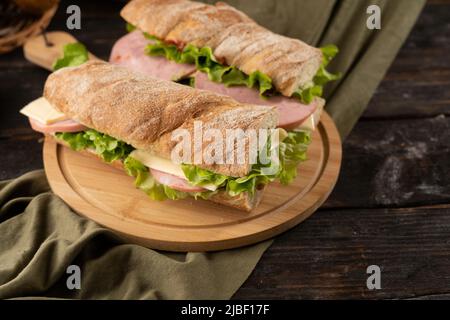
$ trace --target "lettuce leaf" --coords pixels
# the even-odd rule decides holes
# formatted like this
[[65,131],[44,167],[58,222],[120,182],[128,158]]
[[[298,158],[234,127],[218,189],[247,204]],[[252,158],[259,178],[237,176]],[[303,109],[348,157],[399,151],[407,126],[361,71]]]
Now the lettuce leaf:
[[[165,190],[163,186],[156,183],[155,179],[151,176],[147,167],[137,160],[129,156],[124,160],[124,168],[128,175],[135,177],[135,186],[145,192],[152,200],[156,200],[161,201],[170,198],[165,194]],[[175,199],[178,199],[178,194],[175,192],[169,192],[170,196]],[[179,199],[184,197],[180,195]]]
[[315,97],[321,97],[323,93],[323,86],[327,84],[328,82],[338,80],[342,76],[341,73],[333,74],[327,71],[326,68],[332,59],[338,54],[339,50],[335,45],[329,45],[324,47],[320,48],[322,52],[323,56],[322,62],[320,67],[313,79],[313,83],[309,86],[305,88],[299,88],[294,92],[293,96],[298,98],[304,103],[308,104],[312,102]]
[[132,25],[134,24],[126,23],[126,31],[128,32],[132,32],[136,30],[136,26]]
[[311,142],[311,137],[310,132],[301,130],[297,130],[288,132],[288,136],[280,143],[280,150],[279,154],[280,158],[280,169],[277,175],[277,177],[282,184],[286,185],[292,182],[297,176],[297,168],[300,163],[307,160],[306,153],[308,147]]
[[193,197],[196,199],[200,198],[207,199],[216,192],[209,191],[188,193],[179,191],[158,183],[151,175],[148,168],[143,164],[129,155],[124,161],[124,168],[128,175],[135,177],[135,186],[143,191],[153,200],[162,201],[167,199],[176,200],[183,199],[189,196]]
[[222,83],[227,86],[241,85],[245,85],[250,88],[257,88],[262,96],[267,93],[273,88],[271,78],[258,70],[249,75],[247,75],[233,66],[225,66],[217,61],[214,56],[211,48],[207,47],[198,48],[190,44],[185,47],[181,51],[175,44],[169,44],[154,38],[154,42],[149,44],[146,49],[146,54],[153,56],[164,56],[169,60],[181,63],[195,64],[198,70],[207,73],[208,77],[211,81]]
[[133,150],[132,146],[125,143],[105,134],[99,132],[89,128],[88,130],[79,132],[71,133],[66,132],[62,133],[55,133],[56,137],[68,143],[71,148],[78,151],[90,148],[105,161],[110,162],[124,159]]
[[236,196],[243,192],[247,192],[252,195],[255,193],[258,186],[267,184],[277,178],[281,183],[286,185],[292,182],[297,176],[297,170],[298,164],[306,160],[306,151],[311,141],[311,137],[309,131],[302,131],[298,130],[289,132],[286,138],[280,144],[280,150],[279,154],[280,162],[277,173],[273,175],[266,175],[262,173],[262,168],[276,165],[270,162],[268,165],[262,165],[258,163],[253,166],[251,171],[247,176],[238,178],[218,174],[205,169],[200,168],[194,165],[186,164],[182,164],[182,169],[188,181],[192,184],[198,186],[203,186],[211,183],[219,188],[225,188],[230,196]]
[[81,65],[89,59],[88,52],[86,48],[83,44],[79,43],[72,43],[66,44],[63,48],[63,57],[55,61],[52,67],[53,71],[55,71],[64,67]]
[[252,195],[256,192],[256,187],[262,184],[266,184],[275,179],[275,176],[269,176],[261,174],[261,168],[256,165],[247,176],[238,178],[217,174],[205,169],[200,168],[194,165],[186,164],[182,164],[182,169],[188,181],[192,184],[198,186],[202,186],[210,184],[217,186],[219,188],[224,188],[230,196],[236,196],[243,192],[248,192]]

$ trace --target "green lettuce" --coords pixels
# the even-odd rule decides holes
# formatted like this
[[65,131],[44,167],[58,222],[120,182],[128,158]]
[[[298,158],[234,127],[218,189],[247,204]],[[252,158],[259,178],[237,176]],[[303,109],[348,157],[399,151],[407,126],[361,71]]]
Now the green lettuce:
[[[258,163],[252,166],[250,173],[246,176],[237,178],[218,174],[191,164],[182,164],[182,169],[187,180],[192,184],[197,186],[214,185],[220,188],[225,188],[230,196],[236,196],[243,192],[247,192],[253,195],[259,186],[267,184],[277,179],[283,184],[287,185],[295,179],[297,175],[297,167],[299,163],[306,160],[306,151],[311,141],[310,132],[301,130],[289,132],[286,138],[280,143],[279,156],[279,165],[272,163],[265,165]],[[262,169],[272,166],[276,166],[276,173],[272,175],[266,175],[262,173]]]
[[192,184],[197,186],[214,185],[220,188],[224,188],[230,196],[236,196],[243,192],[247,192],[252,195],[255,193],[257,186],[262,185],[274,180],[275,176],[262,175],[260,167],[254,166],[251,171],[247,176],[238,178],[217,174],[205,169],[200,168],[194,165],[186,164],[182,164],[182,169],[188,181]]
[[124,161],[124,168],[128,175],[135,177],[135,186],[145,192],[152,200],[156,200],[161,201],[166,199],[170,199],[174,200],[186,198],[187,194],[170,188],[170,187],[164,185],[158,184],[155,180],[151,175],[148,168],[140,162],[129,155]]
[[231,66],[225,66],[217,61],[214,56],[211,48],[207,47],[198,48],[190,44],[185,47],[181,50],[175,45],[166,43],[153,37],[154,42],[149,44],[146,49],[146,54],[153,56],[164,56],[169,60],[181,63],[195,64],[197,69],[207,74],[209,79],[215,82],[220,82],[227,86],[241,85],[245,85],[250,88],[258,88],[261,95],[268,93],[272,88],[272,79],[260,71],[256,71],[249,75],[247,75],[235,67]]
[[127,174],[135,178],[135,186],[143,191],[153,200],[163,201],[167,199],[176,200],[183,199],[188,196],[192,196],[196,199],[200,198],[207,199],[216,192],[209,191],[188,193],[179,191],[162,184],[159,184],[151,175],[148,168],[142,163],[130,156],[128,156],[124,161],[124,167]]
[[63,57],[55,61],[52,67],[53,71],[55,71],[61,68],[71,66],[77,66],[82,64],[89,59],[88,52],[86,48],[83,44],[79,43],[71,43],[65,45],[63,49]]
[[310,132],[301,130],[297,130],[288,132],[288,136],[280,143],[280,149],[279,153],[280,161],[280,169],[277,175],[277,177],[282,184],[286,185],[292,182],[297,176],[297,168],[300,163],[307,160],[306,153],[308,147],[311,142],[311,137]]
[[127,23],[126,26],[126,31],[129,32],[134,32],[132,31],[136,30],[136,26],[133,25],[129,23]]
[[319,69],[313,79],[313,83],[309,86],[305,88],[299,88],[294,92],[293,96],[298,98],[304,103],[308,104],[312,102],[315,97],[321,97],[323,94],[323,89],[324,85],[331,81],[337,80],[341,77],[341,73],[333,74],[327,71],[326,68],[332,59],[338,54],[339,50],[335,45],[329,45],[321,48],[321,50],[323,55],[322,62]]
[[117,160],[124,160],[133,149],[133,147],[108,135],[101,133],[92,129],[87,129],[89,130],[72,133],[67,132],[61,133],[56,133],[56,137],[68,143],[71,148],[77,151],[88,149],[92,150],[106,162],[111,162]]

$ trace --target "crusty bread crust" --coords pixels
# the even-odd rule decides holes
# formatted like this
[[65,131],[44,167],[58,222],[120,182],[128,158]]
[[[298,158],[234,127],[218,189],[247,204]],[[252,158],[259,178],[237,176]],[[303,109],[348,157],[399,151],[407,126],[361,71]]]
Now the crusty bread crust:
[[216,194],[210,197],[208,200],[217,203],[236,208],[236,209],[243,210],[249,212],[258,206],[262,199],[266,185],[262,188],[257,190],[253,196],[246,192],[241,193],[237,196],[232,197],[225,191],[220,191]]
[[[228,129],[243,129],[275,128],[278,116],[275,108],[271,107],[242,104],[229,97],[206,91],[195,89],[168,81],[158,80],[130,71],[125,68],[98,61],[91,61],[80,66],[60,69],[49,76],[44,87],[44,96],[55,108],[84,125],[123,141],[139,149],[149,150],[162,157],[170,159],[172,151],[179,142],[172,140],[172,132],[177,129],[184,129],[190,133],[192,149],[191,162],[201,167],[224,175],[237,177],[247,175],[252,166],[247,156],[243,164],[211,164],[194,162],[194,151],[201,152],[215,143],[202,139],[200,144],[195,144],[194,121],[201,121],[203,125],[220,131],[225,138]],[[226,154],[226,145],[222,144],[223,153]]]
[[[225,191],[220,191],[216,194],[210,197],[208,200],[217,203],[236,208],[237,209],[249,212],[258,206],[262,198],[265,189],[265,185],[264,187],[256,190],[255,195],[251,196],[248,192],[241,193],[239,196],[232,197]],[[78,151],[89,157],[99,160],[100,158],[93,150],[85,149],[86,150]],[[108,164],[119,170],[124,171],[123,162],[119,160],[116,160]],[[70,148],[66,142],[57,138],[52,135],[47,136],[54,139],[57,143],[69,148]]]
[[243,13],[225,3],[219,2],[214,5],[210,5],[184,0],[132,0],[121,10],[121,16],[128,22],[136,26],[141,30],[168,42],[172,42],[182,46],[190,43],[200,47],[207,46],[212,48],[216,58],[238,68],[248,74],[258,70],[270,76],[276,89],[286,96],[292,96],[295,90],[308,84],[317,72],[323,59],[321,51],[299,40],[278,35],[260,26]]

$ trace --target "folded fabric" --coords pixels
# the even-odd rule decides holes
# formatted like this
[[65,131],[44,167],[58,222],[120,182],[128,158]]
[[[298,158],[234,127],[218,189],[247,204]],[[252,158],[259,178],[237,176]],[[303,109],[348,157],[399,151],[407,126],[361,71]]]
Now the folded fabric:
[[[136,245],[125,243],[111,231],[75,213],[58,197],[51,192],[43,170],[28,173],[14,180],[0,183],[0,299],[44,297],[50,298],[103,299],[229,299],[250,274],[263,251],[270,245],[271,240],[249,247],[212,253],[169,253],[152,250]],[[71,265],[77,265],[81,271],[81,289],[70,290],[66,283],[71,273],[66,270]]]

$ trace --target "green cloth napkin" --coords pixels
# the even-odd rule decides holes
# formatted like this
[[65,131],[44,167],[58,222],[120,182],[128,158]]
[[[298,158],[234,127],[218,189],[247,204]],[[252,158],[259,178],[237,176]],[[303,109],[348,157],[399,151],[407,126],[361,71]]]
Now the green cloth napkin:
[[[76,214],[57,197],[51,193],[43,171],[34,171],[14,180],[0,183],[0,298],[38,297],[43,298],[121,299],[229,299],[242,284],[252,271],[262,254],[271,244],[271,240],[248,247],[213,253],[173,253],[161,252],[123,242],[110,231]],[[329,67],[332,72],[340,71],[345,75],[340,81],[328,86],[326,93],[328,103],[326,108],[335,121],[342,136],[346,136],[356,122],[408,34],[426,0],[251,0],[229,0],[228,2],[246,12],[261,24],[276,32],[301,39],[311,44],[319,46],[331,43],[338,45],[342,51]],[[366,28],[367,7],[372,4],[378,4],[382,11],[382,29],[371,31]],[[66,272],[68,265],[78,265],[81,270],[81,290],[69,290],[65,283],[69,276]]]
[[[0,299],[20,297],[38,297],[96,299],[228,299],[246,279],[255,266],[263,251],[270,245],[268,241],[249,247],[212,253],[165,253],[122,242],[113,232],[75,213],[58,197],[51,192],[43,170],[28,173],[14,180],[0,183]],[[66,273],[68,265],[78,265],[81,271],[81,290],[68,290],[66,283],[67,279],[71,274]]]

